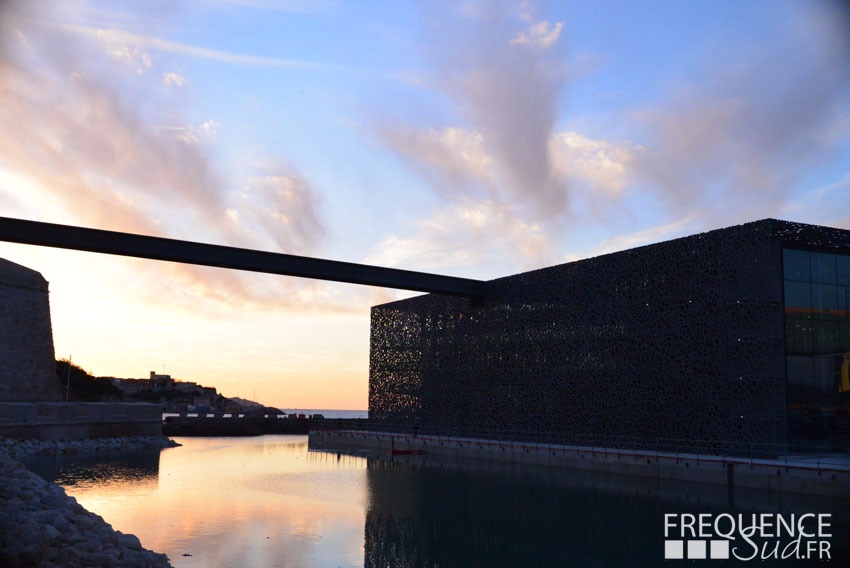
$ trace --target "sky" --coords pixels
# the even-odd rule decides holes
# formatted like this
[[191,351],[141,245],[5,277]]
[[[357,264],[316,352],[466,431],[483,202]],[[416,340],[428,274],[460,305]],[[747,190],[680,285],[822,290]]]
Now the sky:
[[[76,0],[0,1],[0,215],[460,276],[485,280],[769,217],[850,229],[850,7],[840,1],[579,1],[344,2],[336,0],[154,0],[118,2]],[[366,409],[368,404],[369,307],[415,294],[407,292],[0,242],[0,257],[37,270],[49,281],[55,355],[72,360],[95,375],[140,378],[154,371],[282,408]]]

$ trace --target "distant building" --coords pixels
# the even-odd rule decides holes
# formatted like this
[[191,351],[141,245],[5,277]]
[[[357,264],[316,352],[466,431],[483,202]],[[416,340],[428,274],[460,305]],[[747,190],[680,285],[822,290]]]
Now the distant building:
[[149,390],[151,387],[150,379],[137,379],[113,378],[112,382],[124,395],[133,395],[143,391]]
[[764,220],[490,281],[486,298],[476,301],[430,294],[372,307],[369,395],[369,418],[415,427],[420,431],[533,440],[548,432],[566,441],[615,445],[635,440],[677,439],[744,444],[761,443],[816,442],[822,446],[850,446],[850,231],[774,220]]
[[165,387],[173,386],[175,382],[171,376],[167,374],[156,374],[155,371],[151,371],[149,381],[152,386]]
[[211,408],[214,406],[214,401],[212,396],[206,395],[200,396],[194,396],[192,404],[196,407]]

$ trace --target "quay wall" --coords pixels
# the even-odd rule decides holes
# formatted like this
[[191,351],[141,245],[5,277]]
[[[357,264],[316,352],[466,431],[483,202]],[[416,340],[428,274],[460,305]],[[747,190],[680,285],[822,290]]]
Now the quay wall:
[[142,403],[70,403],[48,402],[0,402],[0,436],[8,438],[46,440],[78,440],[90,438],[111,438],[135,436],[157,436],[162,434],[162,424],[161,409],[159,405]]
[[427,456],[463,460],[469,459],[502,461],[604,473],[706,483],[768,490],[850,498],[850,461],[845,457],[790,457],[783,459],[751,459],[738,457],[610,448],[420,435],[388,432],[342,431],[310,429],[310,448],[328,450],[367,450],[383,453],[395,451],[420,451]]
[[254,436],[270,434],[307,434],[307,419],[283,418],[260,416],[238,416],[217,414],[214,416],[173,416],[166,418],[162,428],[163,435],[170,436],[205,437],[228,436]]
[[302,435],[307,434],[311,424],[323,429],[355,429],[364,424],[368,424],[368,419],[320,419],[278,414],[265,414],[261,415],[217,412],[213,413],[184,413],[166,416],[163,426],[162,433],[167,436],[209,437],[214,436],[254,436],[270,434],[283,434]]

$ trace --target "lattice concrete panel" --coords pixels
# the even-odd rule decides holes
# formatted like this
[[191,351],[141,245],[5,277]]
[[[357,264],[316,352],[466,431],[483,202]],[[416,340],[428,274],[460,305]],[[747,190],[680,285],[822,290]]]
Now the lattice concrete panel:
[[544,433],[557,435],[564,441],[610,441],[618,437],[669,438],[715,441],[776,442],[786,439],[786,419],[782,271],[782,246],[850,251],[850,231],[765,220],[490,281],[487,299],[473,304],[470,300],[427,295],[372,308],[369,402],[370,418],[435,432],[534,439]]

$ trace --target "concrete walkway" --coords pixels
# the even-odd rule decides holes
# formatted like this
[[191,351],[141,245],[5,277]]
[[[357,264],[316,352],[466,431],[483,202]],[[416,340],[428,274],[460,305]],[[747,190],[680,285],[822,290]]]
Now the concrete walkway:
[[521,442],[475,438],[416,435],[394,432],[374,432],[351,430],[317,430],[310,430],[310,445],[327,449],[366,449],[383,453],[414,451],[433,456],[481,459],[533,464],[632,475],[657,477],[744,487],[845,497],[850,498],[850,459],[847,455],[785,456],[779,459],[766,459],[693,453],[684,453],[588,446]]

